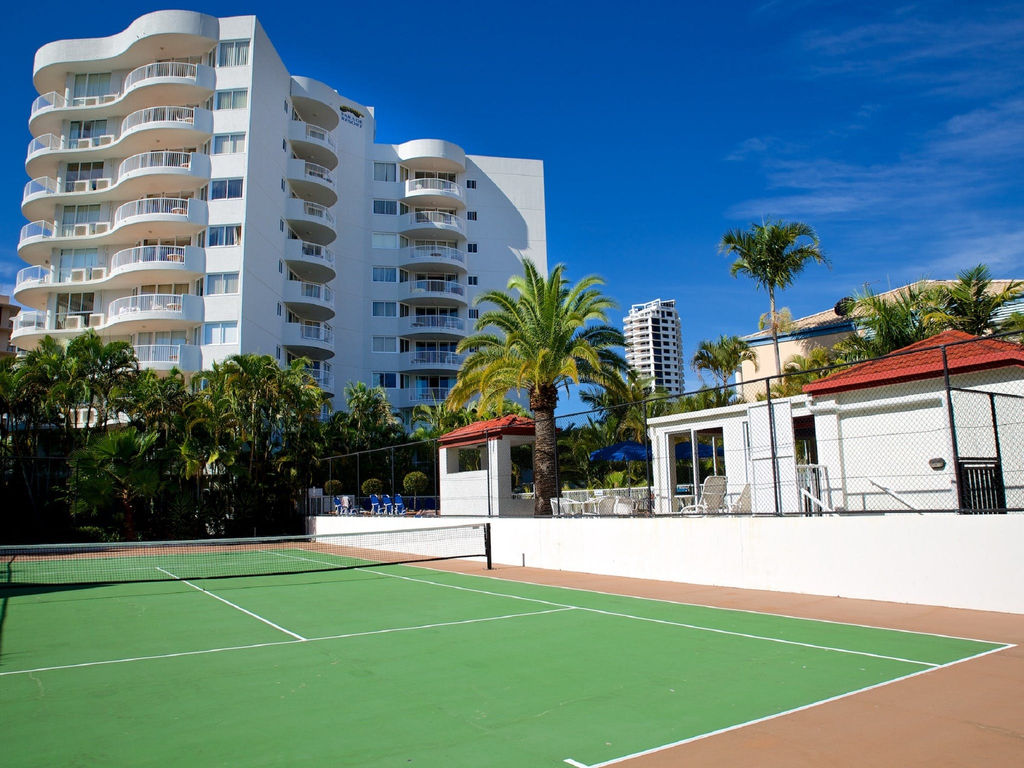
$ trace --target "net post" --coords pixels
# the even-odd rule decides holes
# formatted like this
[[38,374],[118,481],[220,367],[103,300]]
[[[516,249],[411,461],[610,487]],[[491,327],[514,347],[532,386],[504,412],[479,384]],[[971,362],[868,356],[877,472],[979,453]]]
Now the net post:
[[492,559],[491,523],[484,523],[484,536],[486,559],[486,564],[487,570],[493,570]]

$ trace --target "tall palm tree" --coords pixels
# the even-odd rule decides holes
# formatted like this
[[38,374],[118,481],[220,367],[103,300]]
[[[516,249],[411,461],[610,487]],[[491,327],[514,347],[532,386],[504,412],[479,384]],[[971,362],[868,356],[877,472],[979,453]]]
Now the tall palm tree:
[[931,292],[930,307],[925,313],[925,320],[943,329],[955,329],[974,335],[981,335],[993,331],[996,326],[994,315],[1000,308],[1024,295],[1024,282],[1012,281],[1000,291],[992,291],[993,281],[987,265],[979,264],[959,273],[957,281],[950,285],[940,285]]
[[804,385],[817,380],[830,373],[829,369],[834,363],[833,355],[830,349],[825,347],[815,347],[806,355],[794,355],[787,360],[783,370],[785,377],[772,387],[774,396],[785,397],[801,394]]
[[840,341],[835,348],[843,362],[852,362],[881,356],[927,338],[935,333],[934,324],[928,322],[927,316],[932,306],[931,293],[926,282],[921,281],[915,284],[909,285],[891,294],[879,295],[868,290],[855,296],[850,315],[854,320],[859,332]]
[[763,224],[752,223],[748,230],[733,229],[725,233],[719,245],[719,251],[736,257],[730,268],[732,276],[745,275],[754,280],[758,288],[768,292],[770,306],[767,325],[771,328],[776,368],[780,373],[782,368],[778,343],[778,327],[776,307],[776,292],[791,285],[810,261],[831,266],[821,247],[814,229],[807,224],[768,218]]
[[572,287],[564,276],[565,266],[560,264],[546,278],[529,259],[524,259],[524,274],[511,277],[507,284],[507,291],[491,290],[478,295],[476,302],[494,304],[497,308],[481,313],[476,327],[498,331],[477,333],[460,341],[458,352],[468,352],[450,398],[461,405],[477,394],[485,404],[504,398],[508,390],[527,391],[536,422],[535,465],[535,516],[550,516],[550,499],[556,495],[556,431],[554,417],[559,387],[582,383],[610,386],[619,373],[627,369],[625,361],[614,349],[624,345],[623,333],[608,324],[608,312],[618,306],[598,289],[605,282],[598,276],[588,276]]
[[716,340],[703,340],[696,346],[691,361],[691,367],[696,373],[709,372],[723,390],[728,387],[728,378],[745,362],[753,363],[756,371],[758,367],[757,355],[747,342],[737,336],[721,334]]

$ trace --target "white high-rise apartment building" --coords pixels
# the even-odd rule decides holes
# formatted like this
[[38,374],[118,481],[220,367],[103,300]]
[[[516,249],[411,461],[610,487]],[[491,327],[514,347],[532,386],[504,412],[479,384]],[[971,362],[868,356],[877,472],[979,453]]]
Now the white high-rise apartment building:
[[396,145],[376,144],[374,109],[353,102],[319,81],[290,75],[255,16],[218,18],[194,12],[160,11],[140,17],[121,33],[105,38],[57,41],[40,48],[35,57],[34,84],[40,95],[32,105],[22,212],[30,222],[21,232],[17,253],[30,265],[18,274],[14,297],[30,309],[15,317],[11,341],[22,349],[32,348],[47,334],[63,339],[93,327],[105,340],[130,340],[144,368],[196,372],[236,352],[271,354],[284,365],[296,357],[310,358],[313,373],[328,394],[339,393],[350,380],[385,386],[394,405],[403,410],[444,399],[462,362],[454,347],[474,328],[473,296],[486,289],[501,288],[527,257],[546,270],[543,164],[536,160],[470,156],[452,142],[425,138]]
[[674,300],[663,300],[657,299],[646,303],[632,305],[628,316],[623,319],[626,342],[626,360],[630,366],[644,377],[653,379],[653,384],[662,388],[672,395],[684,392],[684,377],[681,324]]

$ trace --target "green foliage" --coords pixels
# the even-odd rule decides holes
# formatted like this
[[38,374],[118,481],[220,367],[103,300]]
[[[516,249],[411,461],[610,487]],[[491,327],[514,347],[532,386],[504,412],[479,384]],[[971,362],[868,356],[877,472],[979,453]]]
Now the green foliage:
[[423,473],[416,470],[405,475],[403,479],[403,489],[405,493],[415,497],[423,493],[427,488],[429,484],[429,478]]
[[730,376],[745,362],[752,362],[757,370],[757,355],[746,341],[735,335],[730,336],[723,334],[716,340],[702,340],[696,347],[691,360],[691,366],[696,373],[709,372],[721,387],[726,387]]
[[384,488],[383,483],[379,478],[369,478],[361,484],[361,491],[364,496],[368,496],[372,494],[381,494]]
[[325,482],[323,486],[323,491],[324,495],[332,497],[341,494],[343,490],[343,484],[338,480],[332,479]]

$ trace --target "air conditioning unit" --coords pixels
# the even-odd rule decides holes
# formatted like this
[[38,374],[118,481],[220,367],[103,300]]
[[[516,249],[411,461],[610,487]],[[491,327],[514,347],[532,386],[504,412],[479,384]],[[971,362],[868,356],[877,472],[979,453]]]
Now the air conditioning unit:
[[102,325],[104,321],[104,315],[101,313],[94,313],[89,315],[89,325],[94,328],[98,327]]
[[73,189],[72,191],[77,193],[82,192],[86,192],[90,191],[90,184],[89,180],[76,180],[74,183]]
[[111,178],[102,178],[93,180],[93,190],[100,190],[109,188],[111,185]]
[[84,106],[95,106],[99,104],[99,97],[95,96],[89,97],[84,97],[83,101],[81,105]]
[[105,135],[92,138],[94,146],[104,146],[113,143],[114,137],[113,135]]
[[109,231],[110,227],[110,222],[97,222],[92,225],[93,227],[93,233],[97,234],[102,233]]
[[90,233],[90,225],[87,223],[83,224],[78,224],[74,225],[73,233],[75,237],[79,237],[88,236]]
[[91,269],[91,280],[100,280],[105,279],[106,275],[106,269],[103,267],[95,267]]
[[64,322],[64,330],[80,330],[82,326],[82,317],[79,315],[70,315],[65,317]]
[[76,149],[89,149],[92,145],[92,138],[78,138],[76,141]]
[[70,273],[70,282],[82,282],[86,280],[86,269],[72,269]]

